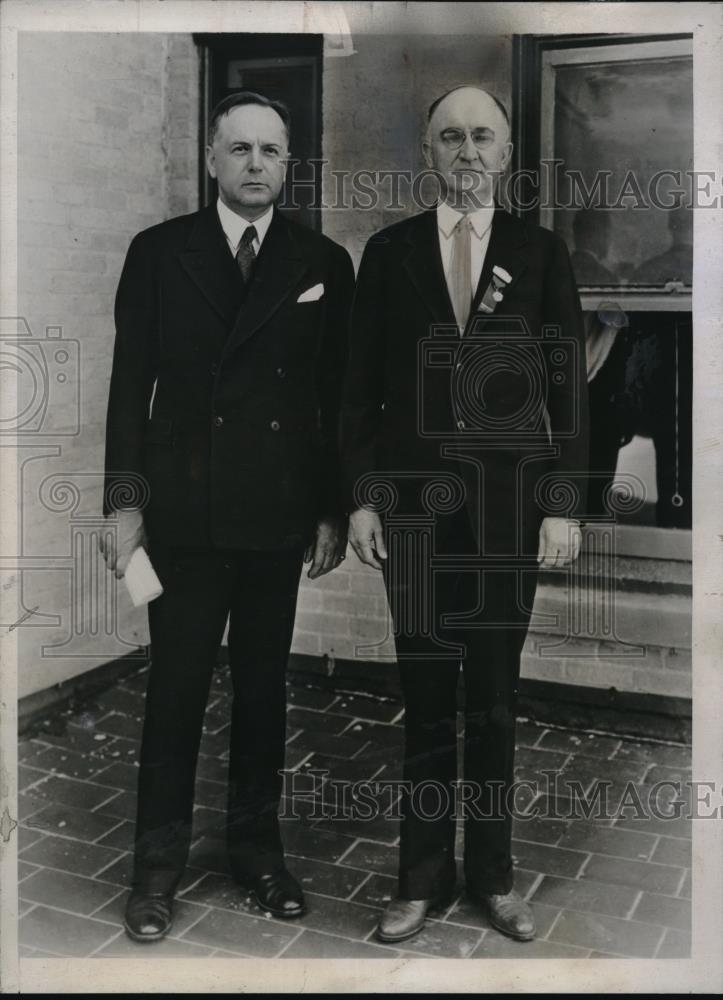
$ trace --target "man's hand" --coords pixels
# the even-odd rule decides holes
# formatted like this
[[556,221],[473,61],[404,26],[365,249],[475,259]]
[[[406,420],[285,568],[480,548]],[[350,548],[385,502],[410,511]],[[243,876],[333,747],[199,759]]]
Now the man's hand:
[[537,560],[541,568],[561,567],[572,563],[579,555],[582,537],[580,526],[577,520],[555,517],[545,517],[540,528]]
[[315,541],[309,545],[305,553],[304,562],[313,561],[307,575],[310,579],[315,579],[333,570],[344,560],[347,543],[347,531],[346,518],[330,518],[323,518],[318,522]]
[[111,527],[106,535],[99,535],[99,548],[104,557],[108,568],[115,571],[115,577],[121,579],[124,575],[129,559],[137,547],[146,545],[147,541],[142,512],[138,510],[125,510],[117,512],[117,530],[115,539]]
[[355,511],[350,515],[349,530],[349,540],[360,561],[381,571],[382,563],[378,560],[387,558],[387,553],[383,537],[383,531],[380,517],[376,512],[361,508]]

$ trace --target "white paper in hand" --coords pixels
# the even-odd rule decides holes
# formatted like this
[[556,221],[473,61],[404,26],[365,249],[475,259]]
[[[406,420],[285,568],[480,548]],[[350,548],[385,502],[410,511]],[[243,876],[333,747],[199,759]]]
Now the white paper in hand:
[[124,576],[125,581],[129,595],[134,606],[138,607],[155,599],[163,593],[163,588],[144,548],[140,546],[134,551],[128,563]]

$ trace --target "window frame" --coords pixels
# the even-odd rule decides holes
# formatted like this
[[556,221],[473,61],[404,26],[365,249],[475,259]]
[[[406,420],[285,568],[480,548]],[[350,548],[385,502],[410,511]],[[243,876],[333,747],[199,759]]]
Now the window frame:
[[[692,35],[688,33],[656,34],[609,34],[514,35],[512,51],[513,85],[512,130],[513,146],[512,171],[534,171],[539,168],[543,138],[542,107],[542,78],[544,66],[553,64],[549,53],[566,53],[566,65],[574,58],[571,52],[606,48],[620,58],[624,50],[641,53],[649,43],[674,43],[670,51],[681,49],[679,43],[684,42],[689,45],[692,53]],[[692,561],[692,529],[673,528],[619,523],[616,527],[616,545],[618,554],[635,558]],[[609,287],[581,288],[580,294],[583,310],[596,310],[603,299],[613,296],[622,309],[629,311],[692,311],[692,289],[675,292],[624,291],[619,284]],[[513,210],[519,216],[541,224],[539,206],[534,206],[526,210],[514,205]],[[593,540],[597,533],[594,525],[589,523],[584,534],[583,545]]]

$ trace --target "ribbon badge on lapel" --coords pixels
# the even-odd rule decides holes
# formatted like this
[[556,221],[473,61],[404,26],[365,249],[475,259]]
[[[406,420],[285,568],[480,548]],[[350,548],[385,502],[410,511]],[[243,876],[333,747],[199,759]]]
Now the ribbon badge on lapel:
[[503,301],[505,289],[512,280],[512,276],[503,268],[498,265],[494,265],[492,277],[479,305],[479,310],[488,313],[494,312],[498,304]]

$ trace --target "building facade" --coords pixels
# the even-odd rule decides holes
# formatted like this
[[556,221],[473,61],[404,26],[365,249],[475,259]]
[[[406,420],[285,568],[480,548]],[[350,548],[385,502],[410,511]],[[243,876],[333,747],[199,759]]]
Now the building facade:
[[[20,638],[19,696],[37,696],[118,658],[141,656],[147,640],[146,610],[135,608],[95,552],[95,537],[103,528],[100,507],[106,405],[114,336],[113,301],[127,246],[136,232],[165,219],[194,210],[214,196],[203,169],[204,122],[214,101],[235,88],[250,87],[298,102],[291,152],[300,154],[301,216],[347,248],[357,266],[369,235],[414,210],[406,176],[424,168],[419,143],[429,102],[457,83],[474,82],[494,92],[514,113],[514,131],[528,163],[540,154],[541,139],[524,114],[534,82],[520,80],[520,65],[531,66],[531,41],[509,36],[356,34],[351,21],[351,37],[340,46],[324,36],[73,33],[22,33],[18,50],[18,222],[19,318],[4,319],[5,334],[44,368],[50,388],[45,410],[29,401],[18,429],[19,486],[22,502],[17,570],[21,571],[23,608],[32,611]],[[603,520],[586,531],[586,551],[572,574],[544,574],[522,663],[527,682],[584,690],[586,698],[609,704],[620,694],[666,700],[669,709],[683,712],[691,694],[691,575],[689,523],[660,524],[642,503],[637,518],[622,512],[617,533]],[[394,659],[382,579],[350,554],[343,567],[313,584],[303,576],[293,648],[296,665],[313,672],[382,676]],[[618,458],[618,475],[629,471],[654,494],[654,429],[644,423]],[[673,313],[685,318],[691,308],[683,293],[672,310],[652,294],[622,306],[654,323]],[[368,198],[370,178],[350,180],[360,169],[387,172],[385,192],[398,183],[398,197]],[[591,316],[606,295],[591,290],[582,296]],[[357,200],[340,208],[340,178],[351,185],[341,196]],[[323,207],[310,208],[312,194]]]

